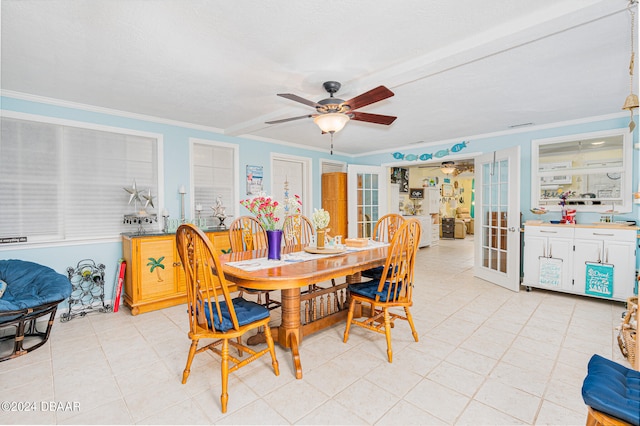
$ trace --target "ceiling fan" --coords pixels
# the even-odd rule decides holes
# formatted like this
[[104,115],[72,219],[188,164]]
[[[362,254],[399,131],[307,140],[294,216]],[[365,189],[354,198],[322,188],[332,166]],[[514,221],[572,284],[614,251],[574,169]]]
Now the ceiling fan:
[[394,96],[394,93],[384,86],[379,86],[347,101],[334,97],[334,94],[340,89],[341,83],[334,81],[328,81],[323,83],[323,87],[329,93],[330,97],[317,102],[311,101],[294,94],[286,93],[280,93],[276,95],[316,108],[316,113],[266,122],[266,124],[277,124],[300,119],[313,117],[315,122],[320,128],[323,134],[328,132],[332,135],[342,129],[349,120],[363,121],[376,124],[389,125],[395,121],[397,117],[393,116],[361,112],[356,110],[363,107],[385,99]]
[[440,169],[441,172],[445,174],[451,174],[454,178],[462,173],[467,172],[474,173],[474,162],[460,162],[456,163],[453,161],[445,161],[440,164],[436,164],[430,165],[419,166],[419,168],[435,168]]

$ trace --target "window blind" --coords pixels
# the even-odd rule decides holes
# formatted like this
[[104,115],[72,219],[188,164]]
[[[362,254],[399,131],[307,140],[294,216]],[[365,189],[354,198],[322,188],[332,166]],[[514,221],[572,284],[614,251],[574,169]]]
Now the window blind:
[[[123,223],[123,214],[135,212],[136,205],[128,205],[129,195],[123,188],[131,186],[135,180],[138,189],[150,190],[153,197],[157,200],[158,176],[158,139],[112,132],[2,117],[1,121],[2,135],[0,142],[0,238],[27,236],[28,242],[72,240],[112,237],[126,231],[135,231],[135,227]],[[157,212],[157,204],[155,209],[149,209],[150,214]],[[144,206],[139,204],[136,209],[141,210]]]
[[193,142],[193,152],[192,163],[193,171],[194,203],[203,205],[202,217],[210,217],[214,211],[210,207],[215,206],[217,197],[220,196],[223,204],[226,208],[226,214],[231,216],[234,208],[236,190],[235,185],[235,149],[227,146],[217,145],[213,142]]

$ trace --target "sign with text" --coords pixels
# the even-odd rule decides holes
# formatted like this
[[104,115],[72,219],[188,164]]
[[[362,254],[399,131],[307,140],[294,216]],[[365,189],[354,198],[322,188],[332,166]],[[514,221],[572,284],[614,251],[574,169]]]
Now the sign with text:
[[546,286],[559,287],[560,285],[562,274],[562,269],[563,263],[562,259],[557,258],[539,257],[539,284]]
[[610,264],[594,263],[586,262],[585,277],[586,287],[584,292],[588,295],[611,298],[613,294],[614,266]]
[[22,243],[27,242],[27,236],[21,236],[23,237],[6,237],[0,238],[0,244]]

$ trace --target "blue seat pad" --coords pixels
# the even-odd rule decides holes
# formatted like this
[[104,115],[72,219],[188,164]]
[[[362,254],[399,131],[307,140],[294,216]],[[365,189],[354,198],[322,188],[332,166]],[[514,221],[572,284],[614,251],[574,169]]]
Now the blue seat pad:
[[384,266],[380,266],[378,267],[372,268],[361,272],[361,275],[368,278],[379,280],[381,277],[384,270]]
[[[265,307],[254,302],[248,301],[241,297],[237,297],[232,300],[232,302],[238,321],[239,326],[243,326],[256,321],[269,317],[269,310]],[[226,301],[221,301],[220,306],[222,317],[222,322],[220,319],[213,303],[212,306],[214,311],[213,315],[214,319],[214,328],[219,331],[224,332],[234,328]],[[211,326],[211,317],[208,303],[205,303],[205,314],[210,328]]]
[[[370,281],[370,282],[351,284],[348,286],[348,290],[352,293],[354,293],[371,299],[375,299],[376,295],[381,296],[379,300],[383,302],[387,302],[387,295],[389,291],[390,282],[385,282],[382,292],[378,292],[379,281]],[[396,293],[401,291],[402,287],[402,284],[399,284],[396,289]]]
[[[381,266],[373,268],[361,272],[362,276],[376,280],[380,280],[384,271],[384,266]],[[392,266],[390,266],[389,269],[389,275],[393,272],[392,270]]]
[[72,286],[67,277],[46,266],[27,261],[12,259],[7,260],[0,260],[0,278],[7,283],[7,288],[3,296],[0,300],[0,311],[18,310],[37,307],[41,305],[66,299],[71,295]]
[[592,356],[588,364],[588,373],[583,383],[582,394],[585,404],[596,410],[625,421],[635,425],[640,425],[640,372],[625,367],[596,354]]

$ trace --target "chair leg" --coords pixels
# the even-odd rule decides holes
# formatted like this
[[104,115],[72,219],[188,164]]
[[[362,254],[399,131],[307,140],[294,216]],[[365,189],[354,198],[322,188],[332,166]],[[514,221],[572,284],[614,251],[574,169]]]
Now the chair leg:
[[272,365],[276,376],[279,376],[279,365],[276,357],[274,344],[270,328],[268,325],[264,327],[264,333],[265,337],[270,353],[272,360]]
[[190,369],[194,356],[195,355],[198,343],[198,340],[192,340],[191,346],[190,347],[187,361],[186,366],[183,372],[182,384],[186,384],[188,378],[190,373]]
[[351,324],[354,314],[355,303],[355,299],[351,298],[348,314],[346,321],[346,325],[344,335],[343,341],[345,344],[348,340],[349,332]]
[[383,308],[384,321],[386,341],[387,341],[387,351],[388,359],[389,363],[392,363],[392,356],[391,333],[391,325],[390,316],[387,308]]
[[[237,348],[238,354],[238,356],[241,357],[243,356],[243,352],[241,348],[241,346],[240,346]],[[242,345],[242,339],[243,338],[239,337],[237,338],[237,342],[239,345]]]
[[412,316],[408,307],[404,307],[405,314],[411,328],[414,339],[417,343],[419,341],[419,337],[417,332],[416,331],[413,320]]
[[228,378],[229,370],[228,366],[229,362],[229,345],[227,339],[223,339],[221,353],[221,366],[222,382],[221,405],[221,409],[222,413],[226,413],[227,409],[228,395]]

